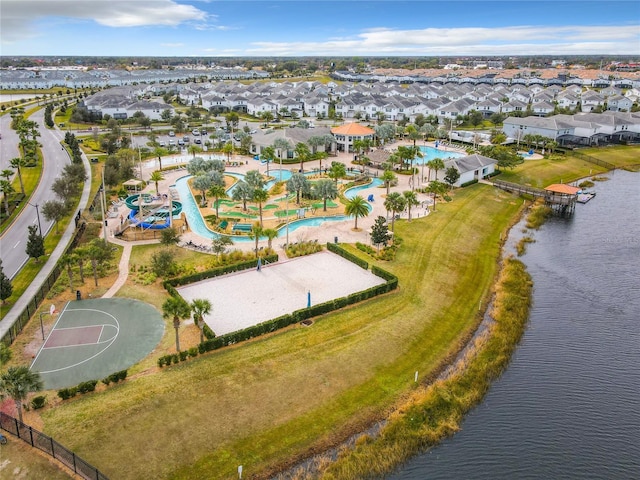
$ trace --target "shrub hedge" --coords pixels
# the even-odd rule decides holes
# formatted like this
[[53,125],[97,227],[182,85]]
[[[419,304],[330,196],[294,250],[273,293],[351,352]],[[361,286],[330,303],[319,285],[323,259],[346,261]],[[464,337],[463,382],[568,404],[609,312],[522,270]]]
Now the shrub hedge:
[[[208,270],[188,275],[167,280],[163,284],[164,288],[173,296],[178,295],[178,294],[174,287],[197,282],[205,279],[217,277],[225,274],[257,267],[257,259],[253,259],[251,260],[245,261]],[[263,260],[270,263],[278,262],[278,258],[277,254],[266,256]]]
[[332,252],[348,260],[366,270],[368,269],[368,262],[347,251],[338,245],[334,243],[327,243],[327,249]]
[[[273,332],[304,320],[322,315],[388,292],[398,288],[398,277],[374,265],[370,268],[373,274],[384,279],[385,283],[339,298],[298,310],[241,330],[206,340],[198,345],[198,353],[201,354],[269,333]],[[328,243],[327,248],[332,251],[344,253],[343,257],[366,269],[369,264],[334,244]],[[160,368],[186,360],[187,355],[177,354],[164,355],[158,359],[157,364]],[[196,356],[191,354],[191,348],[188,356]]]
[[478,179],[475,179],[465,182],[462,184],[461,185],[462,189],[464,187],[470,186],[474,184],[478,183]]

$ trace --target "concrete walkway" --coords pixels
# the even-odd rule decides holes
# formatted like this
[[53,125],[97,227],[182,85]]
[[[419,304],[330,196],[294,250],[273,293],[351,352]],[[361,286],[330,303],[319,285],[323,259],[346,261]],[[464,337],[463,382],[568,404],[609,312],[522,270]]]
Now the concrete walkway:
[[129,264],[133,246],[139,245],[159,243],[159,240],[152,240],[131,242],[127,242],[113,238],[109,238],[109,242],[120,245],[124,248],[122,254],[118,267],[118,276],[114,283],[105,294],[103,294],[102,298],[112,298],[127,281],[129,272]]

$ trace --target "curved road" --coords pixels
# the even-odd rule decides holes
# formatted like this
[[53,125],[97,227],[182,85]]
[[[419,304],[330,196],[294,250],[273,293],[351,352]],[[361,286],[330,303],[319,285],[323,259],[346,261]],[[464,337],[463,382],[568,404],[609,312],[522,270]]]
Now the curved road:
[[[47,129],[44,125],[44,109],[40,109],[29,118],[38,123],[40,135],[38,139],[42,146],[43,164],[43,173],[39,184],[25,208],[0,238],[0,256],[5,274],[10,278],[14,277],[29,259],[25,251],[28,225],[38,225],[38,212],[43,236],[52,228],[54,222],[47,222],[39,210],[44,202],[55,198],[55,194],[51,191],[51,187],[56,178],[60,175],[65,165],[70,164],[70,158],[66,150],[62,150],[60,143],[64,138],[64,134],[57,130]],[[2,168],[7,168],[11,159],[19,155],[17,134],[10,127],[11,117],[5,114],[1,119],[2,137],[0,151]]]

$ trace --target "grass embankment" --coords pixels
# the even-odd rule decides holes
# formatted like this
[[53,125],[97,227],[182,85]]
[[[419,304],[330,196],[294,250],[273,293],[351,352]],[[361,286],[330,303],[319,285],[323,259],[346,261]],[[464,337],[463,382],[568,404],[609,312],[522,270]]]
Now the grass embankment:
[[[417,369],[423,378],[431,377],[456,353],[465,339],[469,338],[479,320],[478,305],[486,300],[496,274],[501,237],[521,205],[509,195],[481,184],[458,192],[453,203],[440,206],[435,214],[410,222],[396,222],[396,231],[405,241],[394,263],[383,266],[400,277],[400,291],[321,318],[311,327],[296,327],[231,348],[224,349],[150,375],[141,375],[100,394],[84,396],[43,413],[46,432],[114,478],[234,478],[240,464],[247,474],[265,476],[309,454],[334,445],[384,416],[400,397],[414,390],[413,374]],[[127,287],[127,296],[136,295],[141,290]]]
[[321,478],[332,479],[357,479],[382,475],[389,472],[398,465],[417,453],[440,442],[443,438],[451,435],[457,431],[464,416],[470,409],[480,402],[492,383],[506,367],[512,354],[522,335],[527,321],[532,292],[532,281],[521,261],[510,258],[505,260],[497,286],[494,306],[492,314],[495,319],[488,332],[475,341],[476,354],[459,361],[456,365],[456,372],[446,379],[438,381],[414,393],[409,400],[390,416],[389,421],[374,440],[364,435],[359,439],[355,448],[339,456],[337,460],[329,465]]

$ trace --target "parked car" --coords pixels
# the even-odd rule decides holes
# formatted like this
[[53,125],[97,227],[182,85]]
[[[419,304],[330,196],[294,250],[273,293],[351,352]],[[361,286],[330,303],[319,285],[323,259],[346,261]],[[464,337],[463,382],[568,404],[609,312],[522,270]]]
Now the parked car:
[[195,144],[201,144],[201,139],[199,138],[195,138],[194,141]]
[[206,129],[201,129],[200,132],[202,136],[203,134],[203,136],[208,134],[208,130]]
[[194,137],[195,136],[199,136],[200,134],[199,130],[197,129],[193,129],[192,133]]
[[169,134],[170,137],[174,137],[175,136],[175,132],[174,131],[170,131]]
[[183,139],[184,143],[188,143],[190,142],[190,138],[188,136],[184,136]]
[[160,141],[159,144],[160,147],[166,147],[166,142],[162,141]]

